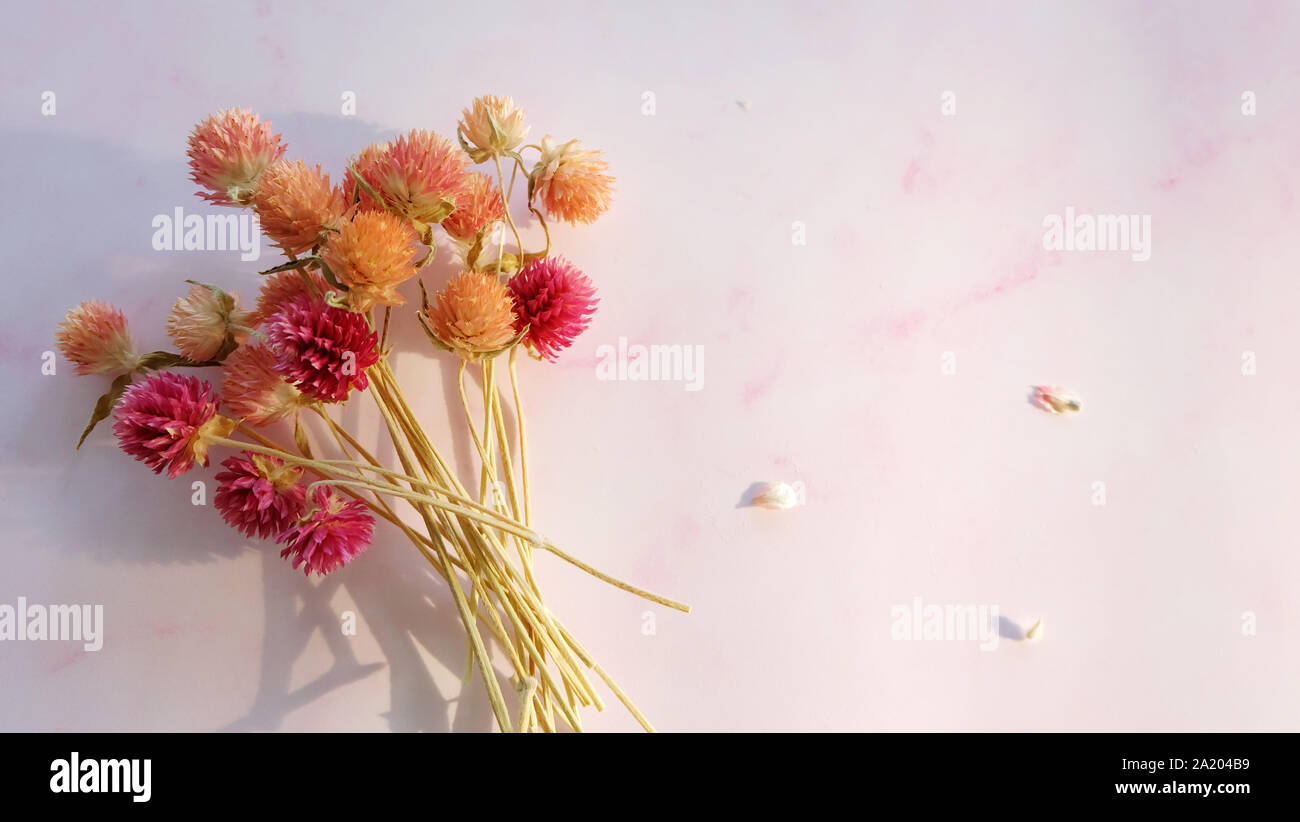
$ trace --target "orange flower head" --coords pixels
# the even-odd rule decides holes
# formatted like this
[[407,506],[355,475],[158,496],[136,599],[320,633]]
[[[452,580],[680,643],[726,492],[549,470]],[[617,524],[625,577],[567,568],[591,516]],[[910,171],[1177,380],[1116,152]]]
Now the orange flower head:
[[482,355],[498,352],[515,337],[513,302],[507,286],[491,275],[466,270],[453,278],[426,309],[423,318],[430,333],[444,345],[468,360],[479,359]]
[[282,160],[273,164],[262,174],[252,201],[264,233],[287,254],[303,254],[319,244],[324,233],[337,227],[345,209],[342,188],[331,186],[329,175],[322,172],[319,165],[311,169],[301,160],[292,163]]
[[542,141],[542,156],[530,175],[533,197],[540,201],[548,214],[572,224],[593,222],[609,208],[614,178],[607,173],[608,165],[600,156],[601,152],[583,149],[579,141],[573,140],[559,145],[548,134]]
[[328,267],[349,290],[350,307],[355,311],[364,312],[377,305],[392,306],[405,304],[405,298],[396,291],[397,287],[416,274],[416,237],[408,221],[386,212],[361,211],[343,224],[339,231],[331,236],[320,255]]

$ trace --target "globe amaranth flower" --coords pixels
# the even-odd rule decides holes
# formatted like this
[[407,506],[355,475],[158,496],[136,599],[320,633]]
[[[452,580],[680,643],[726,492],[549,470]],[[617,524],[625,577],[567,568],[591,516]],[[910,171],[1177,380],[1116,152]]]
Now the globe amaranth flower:
[[265,169],[286,152],[280,135],[273,134],[270,122],[262,120],[246,109],[235,108],[222,111],[197,124],[189,138],[187,153],[193,181],[200,186],[199,196],[214,204],[228,206],[244,206],[251,202],[259,179]]
[[541,143],[542,155],[530,175],[533,199],[539,200],[548,214],[571,224],[593,222],[609,208],[614,178],[607,173],[608,165],[600,156],[600,151],[585,150],[576,139],[560,145],[548,134]]
[[286,380],[276,368],[277,358],[267,345],[257,344],[242,346],[230,354],[222,363],[224,378],[221,393],[231,416],[258,427],[275,422],[302,408],[309,400],[295,387]]
[[[317,270],[295,269],[278,272],[267,276],[263,280],[256,307],[250,322],[253,327],[261,326],[272,316],[279,311],[282,305],[301,295],[315,296],[327,294],[333,288]],[[311,281],[313,287],[308,287],[307,280]]]
[[106,302],[91,300],[81,303],[69,311],[59,325],[56,335],[56,343],[65,357],[75,364],[75,372],[82,375],[102,374],[115,376],[135,370],[140,360],[129,335],[126,318],[118,308]]
[[214,286],[194,283],[186,296],[177,300],[168,317],[166,325],[168,333],[184,356],[196,362],[206,362],[244,342],[247,338],[253,319],[253,314],[242,309],[238,295],[227,293]]
[[368,212],[362,211],[341,225],[340,230],[331,235],[320,256],[339,281],[348,287],[348,300],[353,311],[366,312],[376,305],[395,306],[405,304],[405,298],[396,291],[402,283],[416,275],[416,236],[408,221],[387,212]]
[[377,336],[369,327],[364,315],[328,305],[321,299],[301,295],[286,303],[266,324],[269,345],[276,356],[276,370],[308,397],[328,402],[338,402],[345,399],[352,388],[363,390],[369,385],[365,370],[378,361]]
[[513,303],[509,290],[492,275],[467,270],[456,276],[437,294],[422,316],[428,330],[440,342],[466,359],[477,359],[483,355],[499,351],[516,335]]
[[524,123],[524,111],[516,107],[512,98],[484,95],[475,99],[469,108],[463,110],[458,131],[473,161],[479,163],[517,148],[527,136],[529,129]]
[[122,450],[158,473],[167,472],[170,479],[190,469],[194,464],[207,465],[207,453],[212,437],[226,437],[233,429],[235,422],[217,414],[220,399],[210,384],[192,376],[183,376],[170,372],[157,372],[142,382],[128,387],[116,408],[114,430]]
[[346,498],[330,486],[317,486],[312,495],[310,510],[292,527],[283,532],[275,541],[285,544],[280,556],[291,559],[293,569],[303,567],[305,575],[314,572],[324,575],[343,566],[368,548],[373,534],[373,519],[362,502]]
[[505,213],[501,192],[487,176],[476,172],[469,172],[457,197],[457,209],[441,222],[441,226],[452,238],[464,244],[471,243],[479,231],[493,222],[504,219]]
[[345,181],[345,199],[350,204],[355,196],[359,196],[362,210],[377,210],[383,207],[418,224],[438,223],[454,209],[465,176],[467,161],[466,155],[445,138],[426,130],[414,130],[387,144],[373,144],[362,151],[351,167],[384,201],[378,204],[350,177]]
[[291,162],[279,160],[263,171],[252,200],[262,231],[287,254],[301,254],[310,250],[322,241],[322,235],[338,225],[345,210],[342,188],[331,186],[329,175],[322,172],[319,165],[309,168],[303,161]]
[[575,338],[588,327],[598,301],[591,280],[562,256],[534,260],[509,281],[508,286],[514,301],[516,331],[529,328],[522,340],[542,357],[554,361],[558,352],[572,345]]
[[241,455],[231,456],[220,463],[226,470],[216,474],[215,480],[219,483],[213,502],[225,521],[245,536],[266,539],[278,536],[293,527],[306,510],[306,487],[299,481],[303,472],[302,467],[286,465],[280,458],[244,451]]

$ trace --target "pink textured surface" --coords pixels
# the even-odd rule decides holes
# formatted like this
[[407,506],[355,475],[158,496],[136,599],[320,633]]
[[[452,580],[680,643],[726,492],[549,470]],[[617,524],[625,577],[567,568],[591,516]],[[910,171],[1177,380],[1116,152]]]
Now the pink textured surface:
[[[604,149],[619,181],[612,212],[590,229],[556,228],[556,247],[591,275],[603,298],[592,328],[557,366],[524,365],[539,529],[598,567],[696,606],[690,617],[652,607],[549,558],[539,568],[548,602],[662,729],[952,728],[1207,729],[1300,727],[1296,527],[1297,292],[1300,89],[1294,53],[1300,13],[1289,4],[827,4],[505,5],[498,20],[462,5],[262,3],[203,6],[30,4],[0,36],[8,309],[0,335],[2,437],[0,600],[104,604],[105,648],[85,654],[76,643],[0,643],[0,729],[487,729],[492,725],[480,682],[461,688],[466,646],[448,593],[390,528],[358,562],[320,583],[304,581],[270,550],[244,542],[210,508],[191,507],[189,479],[166,482],[128,460],[101,429],[79,454],[71,448],[102,382],[39,370],[59,317],[81,298],[109,299],[124,308],[142,347],[166,347],[161,321],[187,278],[221,282],[249,299],[270,256],[152,251],[150,219],[177,207],[208,214],[185,178],[184,139],[193,122],[224,105],[245,105],[270,118],[298,157],[340,173],[345,156],[412,126],[451,133],[458,111],[478,93],[513,94],[535,128]],[[1022,629],[1045,617],[1047,636],[982,653],[974,643],[892,641],[891,606],[989,603]],[[396,367],[436,439],[469,471],[451,362],[433,355],[407,317]],[[1042,250],[1042,219],[1065,210],[1152,215],[1152,257]],[[628,342],[705,346],[704,385],[596,380],[596,346]],[[737,507],[753,481],[804,482],[807,504],[786,513]],[[1053,418],[1026,403],[1028,385],[1047,383],[1079,391],[1083,415]],[[591,729],[635,727],[613,700]],[[357,402],[346,422],[374,438],[376,416]],[[338,115],[342,92],[356,92],[357,117]],[[356,611],[358,636],[341,635],[339,615]],[[57,115],[40,116],[42,91],[57,93]],[[957,115],[940,115],[943,91],[956,93]],[[1242,376],[1242,352],[1256,352],[1258,374]],[[1242,116],[1241,94],[1257,95],[1258,115]],[[1256,614],[1258,635],[1242,636],[1242,613]],[[1092,505],[1093,482],[1106,482],[1107,505]],[[807,245],[791,243],[794,222],[806,225]]]

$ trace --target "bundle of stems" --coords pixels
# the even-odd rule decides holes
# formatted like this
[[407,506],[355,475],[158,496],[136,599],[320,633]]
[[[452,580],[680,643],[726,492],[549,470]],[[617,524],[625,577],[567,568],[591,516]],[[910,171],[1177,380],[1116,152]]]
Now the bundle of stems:
[[[647,732],[655,728],[622,689],[544,603],[534,573],[534,551],[543,550],[618,588],[671,609],[689,613],[690,606],[645,590],[604,573],[568,553],[532,529],[527,469],[526,428],[519,397],[517,370],[512,349],[509,366],[520,454],[518,482],[510,448],[503,395],[495,380],[493,360],[481,361],[484,415],[481,435],[474,421],[465,389],[466,362],[459,365],[458,382],[467,422],[481,465],[477,499],[467,490],[423,430],[394,377],[386,352],[368,371],[372,395],[400,462],[401,471],[386,468],[318,403],[313,405],[344,459],[316,458],[301,432],[296,450],[286,448],[244,424],[235,430],[252,441],[218,438],[214,443],[272,456],[305,469],[316,477],[308,489],[329,485],[365,503],[373,513],[398,528],[449,586],[469,643],[466,679],[479,667],[497,726],[503,731],[557,731],[556,716],[571,730],[582,731],[579,709],[590,705],[601,711],[605,705],[587,672],[595,674]],[[509,710],[484,638],[494,638],[512,667],[511,683],[519,696],[514,714]],[[408,502],[423,522],[423,534],[406,523],[388,500]]]

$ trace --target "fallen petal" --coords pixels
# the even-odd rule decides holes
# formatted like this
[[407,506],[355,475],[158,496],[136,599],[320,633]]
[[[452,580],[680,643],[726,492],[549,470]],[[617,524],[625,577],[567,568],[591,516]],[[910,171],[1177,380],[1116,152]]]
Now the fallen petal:
[[1081,401],[1073,392],[1058,386],[1032,386],[1031,402],[1038,408],[1059,415],[1076,413],[1081,410]]
[[793,488],[783,482],[772,482],[764,485],[761,491],[750,499],[752,505],[768,509],[783,510],[795,507],[798,503],[798,497]]
[[1044,623],[1041,618],[1035,622],[1033,626],[1026,631],[1025,635],[1025,639],[1031,641],[1039,639],[1043,635],[1044,629]]

